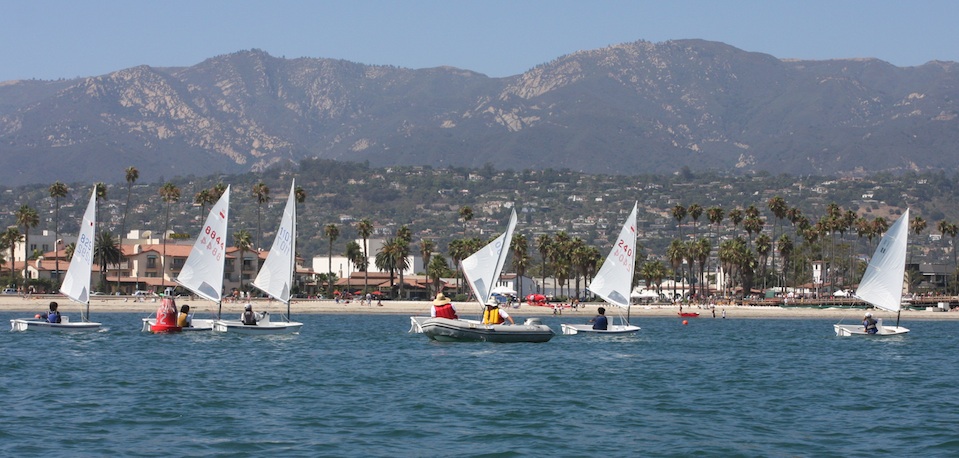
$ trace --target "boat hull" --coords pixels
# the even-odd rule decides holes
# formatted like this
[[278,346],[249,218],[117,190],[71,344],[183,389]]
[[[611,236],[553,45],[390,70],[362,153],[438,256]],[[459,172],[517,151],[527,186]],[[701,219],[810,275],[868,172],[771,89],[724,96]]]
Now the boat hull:
[[909,329],[899,326],[879,326],[879,331],[874,334],[867,333],[862,325],[848,325],[834,324],[834,330],[837,336],[845,337],[852,336],[876,336],[880,337],[900,335],[908,333]]
[[[214,320],[210,319],[193,319],[191,322],[191,326],[187,327],[179,327],[180,331],[173,331],[176,332],[192,332],[213,331],[213,324]],[[141,330],[143,332],[162,333],[165,331],[159,331],[155,330],[156,326],[156,322],[155,318],[143,318],[143,324]]]
[[520,342],[539,343],[548,341],[556,334],[547,325],[539,324],[538,320],[532,319],[521,325],[487,325],[473,321],[463,320],[454,320],[443,318],[429,318],[422,323],[422,332],[432,340],[447,342],[484,342],[515,343]]
[[563,335],[574,335],[582,333],[587,334],[607,335],[612,334],[629,334],[638,332],[641,328],[633,325],[609,325],[606,330],[595,329],[594,330],[590,324],[561,324]]
[[289,321],[272,322],[269,318],[269,314],[264,314],[262,318],[254,325],[245,325],[241,320],[214,320],[212,324],[214,332],[221,332],[243,334],[263,335],[286,334],[294,334],[299,332],[304,323]]
[[698,317],[699,315],[699,313],[695,312],[680,312],[678,315],[681,317]]
[[36,319],[11,319],[11,331],[30,331],[53,332],[85,332],[96,331],[101,328],[101,323],[81,321],[82,322],[69,322],[68,317],[63,317],[62,323],[50,323],[44,320]]

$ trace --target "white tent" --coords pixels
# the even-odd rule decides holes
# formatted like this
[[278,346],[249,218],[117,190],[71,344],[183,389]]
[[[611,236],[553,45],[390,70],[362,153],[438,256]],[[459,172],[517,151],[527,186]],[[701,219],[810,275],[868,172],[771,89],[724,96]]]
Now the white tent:
[[498,286],[491,289],[491,294],[510,295],[514,296],[518,293],[514,290],[513,290],[506,286]]
[[635,291],[631,294],[631,298],[638,299],[656,299],[660,297],[660,295],[654,291],[648,290],[644,290],[636,293]]

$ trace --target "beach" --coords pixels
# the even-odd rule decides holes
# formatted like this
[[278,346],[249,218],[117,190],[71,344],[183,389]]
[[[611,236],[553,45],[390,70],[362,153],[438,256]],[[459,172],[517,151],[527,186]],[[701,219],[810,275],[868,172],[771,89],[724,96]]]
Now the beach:
[[[373,314],[424,315],[429,314],[431,301],[382,301],[380,306],[375,300],[371,306],[354,301],[338,303],[331,299],[308,300],[299,298],[291,304],[292,314]],[[772,319],[807,318],[859,319],[867,310],[863,308],[837,307],[832,308],[725,305],[715,305],[715,319],[721,319],[724,311],[727,319],[745,318]],[[57,301],[63,314],[76,314],[83,306],[61,295],[34,295],[26,297],[15,295],[0,295],[0,310],[12,312],[29,312],[40,313],[46,311],[50,301]],[[148,315],[156,311],[160,299],[151,297],[139,302],[132,297],[94,296],[90,304],[90,314],[126,312]],[[630,308],[631,319],[640,319],[644,317],[678,317],[679,306],[666,304],[635,305]],[[959,311],[902,310],[901,320],[959,320]],[[588,318],[596,315],[598,307],[607,307],[607,315],[616,316],[616,308],[603,303],[585,303],[574,309],[565,306],[561,310],[562,316]],[[177,305],[189,304],[194,312],[201,315],[216,314],[218,306],[213,302],[181,296],[176,299]],[[554,308],[524,304],[519,307],[507,309],[514,318],[554,315]],[[254,310],[275,313],[285,313],[286,307],[283,303],[264,299],[252,299]],[[453,302],[459,313],[465,316],[478,315],[482,312],[479,304]],[[695,319],[711,319],[713,310],[707,306],[684,305],[682,311],[700,313]],[[222,314],[241,314],[247,301],[223,302]],[[878,317],[885,318],[895,317],[895,313],[878,310],[868,310]]]

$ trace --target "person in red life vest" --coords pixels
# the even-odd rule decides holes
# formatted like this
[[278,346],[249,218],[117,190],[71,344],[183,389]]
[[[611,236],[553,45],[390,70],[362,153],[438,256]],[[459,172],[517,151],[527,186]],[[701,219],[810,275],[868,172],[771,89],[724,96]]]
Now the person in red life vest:
[[445,296],[442,292],[438,292],[431,308],[431,317],[438,317],[450,319],[459,319],[455,308],[451,303],[451,300]]
[[487,302],[483,317],[483,324],[503,324],[507,319],[511,324],[515,324],[514,320],[510,317],[506,311],[500,308],[500,304],[496,300],[491,298]]

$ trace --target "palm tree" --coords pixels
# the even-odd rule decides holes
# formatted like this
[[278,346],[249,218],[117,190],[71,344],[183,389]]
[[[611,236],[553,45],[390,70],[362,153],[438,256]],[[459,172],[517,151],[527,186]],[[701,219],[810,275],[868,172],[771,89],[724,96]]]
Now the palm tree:
[[679,238],[682,239],[682,223],[687,215],[687,210],[684,206],[677,204],[671,210],[671,214],[677,222],[677,228],[679,232]]
[[766,289],[766,268],[768,257],[771,252],[774,252],[772,239],[766,234],[762,233],[756,238],[755,243],[756,251],[759,256],[759,261],[761,268],[760,274],[763,280],[763,288]]
[[268,186],[261,181],[254,185],[251,192],[257,203],[257,236],[255,242],[254,248],[259,248],[262,235],[261,228],[261,211],[262,205],[270,200],[270,190]]
[[703,237],[691,247],[694,257],[699,264],[700,272],[699,271],[700,293],[701,297],[705,298],[708,294],[708,282],[705,275],[706,264],[709,258],[712,246],[712,245],[708,238]]
[[434,285],[434,290],[438,292],[441,291],[441,278],[450,274],[451,273],[448,265],[446,261],[441,254],[436,254],[431,256],[431,260],[429,265],[427,268],[427,275]]
[[221,182],[220,181],[210,189],[211,197],[211,202],[215,203],[217,201],[221,198],[225,191],[226,191],[227,185]]
[[[245,228],[237,231],[233,234],[234,242],[233,246],[239,250],[239,258],[240,276],[239,274],[240,291],[244,291],[243,275],[245,252],[253,250],[252,240],[252,236]],[[257,270],[255,265],[253,271]]]
[[738,227],[740,223],[744,220],[745,217],[742,209],[738,208],[734,208],[728,212],[727,216],[732,224],[734,229]]
[[194,194],[194,204],[200,206],[201,210],[200,214],[201,216],[206,214],[205,206],[215,203],[217,201],[212,199],[212,195],[211,190],[207,189],[203,189]]
[[704,208],[700,205],[696,203],[689,205],[687,212],[689,216],[693,221],[694,223],[694,231],[698,232],[698,220],[704,212]]
[[537,251],[541,254],[542,264],[541,274],[542,278],[542,292],[545,294],[546,278],[548,271],[548,265],[547,261],[552,250],[553,244],[551,237],[547,234],[541,234],[536,240]]
[[673,300],[677,296],[676,280],[677,274],[681,279],[681,274],[678,273],[682,266],[683,261],[685,258],[685,246],[681,239],[674,239],[667,248],[667,257],[672,267],[673,273]]
[[350,278],[351,280],[353,270],[363,271],[363,262],[362,249],[358,243],[354,240],[347,242],[345,249],[345,257],[347,258],[348,262],[347,288],[351,290]]
[[64,256],[67,261],[72,261],[75,251],[76,245],[75,241],[71,243],[66,245],[64,249]]
[[132,165],[125,170],[125,178],[128,190],[125,207],[124,208],[124,214],[121,225],[120,232],[120,242],[122,245],[122,238],[125,234],[126,225],[126,221],[129,209],[132,192],[132,187],[139,178],[139,172],[137,168]]
[[357,231],[363,240],[364,274],[364,293],[366,293],[368,288],[368,265],[369,261],[368,248],[368,240],[373,231],[373,225],[369,219],[363,219],[356,224]]
[[103,225],[103,222],[99,216],[99,210],[101,201],[104,201],[108,199],[107,195],[108,189],[107,185],[102,182],[95,183],[96,197],[96,220],[99,225]]
[[[23,204],[15,214],[15,217],[18,225],[23,226],[25,259],[25,264],[31,257],[29,241],[29,230],[39,225],[39,216],[37,212],[27,204]],[[27,291],[27,276],[24,275],[23,291]]]
[[[426,239],[422,239],[420,243],[420,253],[422,258],[424,273],[426,273],[430,264],[432,253],[436,246],[436,242],[432,240]],[[427,285],[427,297],[431,297],[431,294]]]
[[927,228],[927,223],[921,216],[917,215],[911,220],[910,225],[911,229],[917,237]]
[[518,276],[518,280],[519,288],[517,292],[519,297],[523,298],[523,279],[530,262],[528,242],[526,236],[520,233],[515,233],[511,241],[512,259],[512,268]]
[[16,244],[23,238],[17,226],[10,226],[0,234],[0,245],[10,250],[10,255],[9,259],[10,265],[10,284],[16,284],[14,264]]
[[940,224],[941,227],[940,230],[944,235],[949,235],[952,239],[952,252],[954,260],[954,272],[959,271],[959,266],[956,261],[956,252],[955,239],[958,234],[959,236],[959,226],[955,223],[948,223],[944,225]]
[[448,252],[454,267],[456,282],[456,291],[457,293],[461,292],[459,280],[460,276],[460,261],[473,253],[470,250],[469,243],[464,239],[454,239],[449,242],[448,247]]
[[778,250],[781,256],[783,262],[782,265],[782,271],[781,275],[782,279],[781,285],[785,286],[787,285],[786,278],[786,273],[789,266],[792,254],[794,251],[794,247],[792,239],[786,234],[782,234],[777,242]]
[[391,295],[393,295],[395,286],[394,281],[394,275],[397,270],[404,270],[407,266],[406,257],[402,255],[402,251],[400,245],[404,241],[393,238],[389,238],[383,245],[375,258],[375,263],[378,269],[387,271],[390,276],[390,289]]
[[[331,279],[333,274],[332,269],[332,252],[333,244],[340,234],[339,227],[335,224],[331,223],[324,226],[324,233],[329,242],[328,261],[328,270],[329,278]],[[332,282],[329,283],[327,293],[332,295]]]
[[106,282],[106,274],[108,266],[113,265],[119,266],[123,259],[122,249],[118,239],[116,241],[108,231],[102,231],[96,236],[94,251],[94,258],[100,267],[100,286],[98,289],[105,292]]
[[412,237],[412,232],[407,225],[402,225],[397,231],[397,239],[402,256],[404,259],[405,268],[399,270],[399,279],[400,283],[398,295],[399,299],[405,299],[405,282],[404,275],[405,271],[411,267],[409,259],[410,251],[410,245]]
[[161,277],[161,290],[165,285],[165,280],[168,261],[166,254],[166,244],[170,221],[170,212],[172,204],[178,202],[180,198],[180,189],[170,181],[160,187],[159,192],[161,199],[165,202],[167,207],[166,210],[165,227],[163,235],[163,242],[162,255],[163,263]]
[[463,219],[464,227],[464,234],[466,233],[467,223],[474,218],[474,213],[471,207],[467,206],[462,206],[459,211],[459,216]]
[[[60,242],[59,233],[59,217],[60,199],[67,196],[69,192],[68,187],[63,183],[57,180],[49,189],[50,196],[55,199],[55,251],[58,251]],[[55,259],[55,267],[57,283],[60,283],[59,254],[59,252]]]
[[[779,232],[782,233],[782,221],[786,218],[789,208],[784,199],[779,196],[771,197],[767,202],[767,206],[773,214],[777,221],[779,226]],[[773,271],[776,272],[776,249],[772,251],[773,255],[772,264]],[[776,231],[774,226],[773,239],[775,240],[777,236]],[[776,286],[780,286],[778,283]]]

